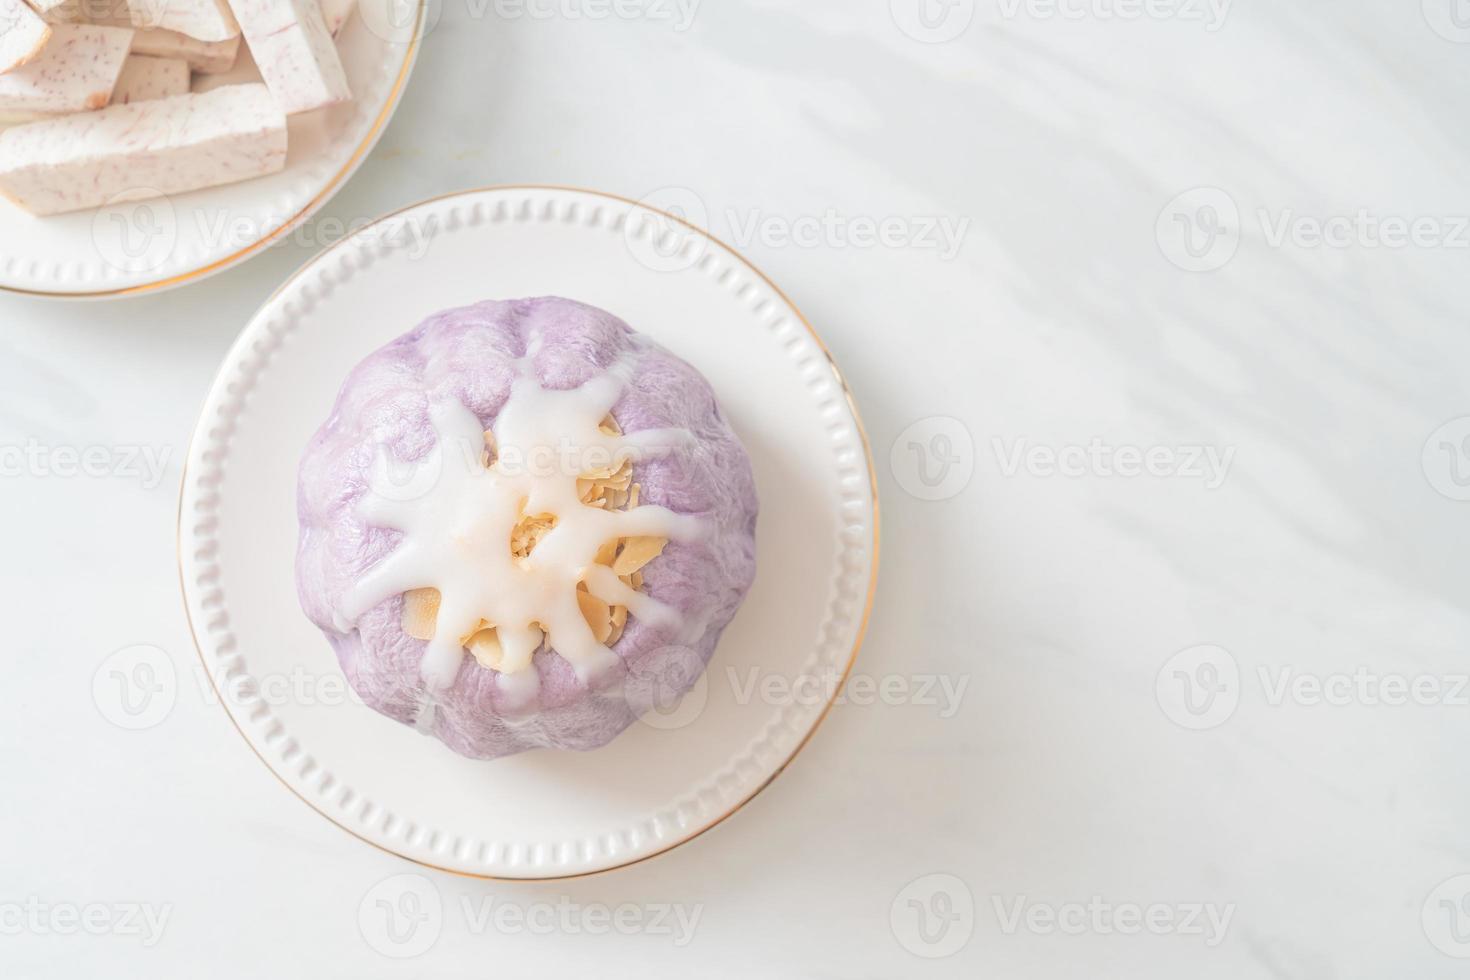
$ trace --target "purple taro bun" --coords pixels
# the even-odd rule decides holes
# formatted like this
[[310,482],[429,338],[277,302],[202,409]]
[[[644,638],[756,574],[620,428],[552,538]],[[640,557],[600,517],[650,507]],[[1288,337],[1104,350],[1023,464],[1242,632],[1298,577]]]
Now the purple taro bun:
[[462,756],[488,760],[536,748],[588,750],[605,745],[652,707],[667,704],[696,683],[754,580],[757,496],[748,455],[722,415],[709,384],[695,369],[604,311],[563,298],[487,302],[439,313],[362,361],[346,378],[330,416],[307,447],[299,470],[297,583],[302,609],[327,637],[353,690],[374,710],[436,737]]

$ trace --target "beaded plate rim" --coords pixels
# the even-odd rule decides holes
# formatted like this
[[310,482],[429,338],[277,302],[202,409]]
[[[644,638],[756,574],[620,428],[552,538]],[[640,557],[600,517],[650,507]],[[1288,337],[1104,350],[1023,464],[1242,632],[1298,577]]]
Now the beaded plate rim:
[[[545,880],[597,874],[651,859],[697,837],[737,812],[776,778],[803,749],[836,702],[863,642],[872,608],[879,562],[879,505],[872,452],[851,392],[819,335],[786,295],[747,260],[703,230],[642,203],[590,190],[545,186],[506,186],[460,192],[422,202],[381,218],[314,258],[282,285],[247,325],[225,359],[202,410],[185,462],[179,502],[178,561],[185,610],[196,651],[216,689],[247,674],[219,582],[217,519],[225,453],[244,402],[287,335],[301,325],[319,299],[396,250],[393,224],[413,220],[436,236],[488,222],[577,222],[628,235],[628,217],[641,211],[692,229],[685,252],[703,243],[711,246],[682,273],[712,275],[755,320],[782,338],[826,424],[841,488],[839,552],[818,640],[803,669],[838,677],[825,703],[787,703],[746,749],[673,805],[615,833],[573,840],[492,842],[452,836],[401,815],[345,785],[298,743],[263,700],[219,698],[239,733],[278,779],[298,797],[341,829],[378,848],[428,868],[491,880]],[[653,223],[639,222],[640,233],[652,234]]]

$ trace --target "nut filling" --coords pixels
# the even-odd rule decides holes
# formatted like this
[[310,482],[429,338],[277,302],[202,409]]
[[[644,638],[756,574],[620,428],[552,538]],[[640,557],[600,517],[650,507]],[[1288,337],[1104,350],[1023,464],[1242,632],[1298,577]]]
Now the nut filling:
[[[588,471],[578,476],[577,487],[582,505],[613,511],[626,511],[638,506],[641,487],[632,481],[633,460],[625,459],[620,466]],[[643,580],[642,568],[661,554],[669,539],[662,537],[638,536],[610,539],[601,546],[594,563],[611,569],[624,585],[642,592]],[[588,591],[585,581],[578,586],[577,597],[583,616],[599,643],[610,646],[621,638],[628,616],[627,605],[611,604]],[[415,639],[430,641],[435,637],[441,595],[438,589],[428,588],[405,592],[402,623],[405,632]],[[556,514],[523,515],[513,529],[509,546],[513,559],[526,559],[558,521]],[[461,645],[485,668],[500,670],[504,656],[495,624],[482,619],[476,629],[460,639]],[[599,427],[607,435],[623,434],[610,414]],[[494,436],[487,430],[485,466],[494,462]],[[542,636],[538,649],[545,643],[545,629],[536,625]]]

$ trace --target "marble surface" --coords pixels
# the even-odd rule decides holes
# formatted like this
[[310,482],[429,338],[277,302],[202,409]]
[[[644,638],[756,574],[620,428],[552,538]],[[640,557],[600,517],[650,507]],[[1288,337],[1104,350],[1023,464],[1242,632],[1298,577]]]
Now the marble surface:
[[[1462,976],[1470,949],[1470,798],[1456,754],[1468,727],[1470,391],[1466,388],[1470,11],[1455,2],[1196,0],[444,0],[401,110],[361,172],[306,231],[241,268],[168,296],[80,306],[0,295],[0,494],[11,639],[0,707],[6,798],[0,810],[0,972],[9,977],[561,976],[1431,978]],[[884,506],[883,575],[853,694],[769,791],[713,833],[648,864],[584,881],[510,886],[426,873],[345,836],[277,785],[202,689],[179,599],[173,540],[180,458],[215,367],[239,327],[278,283],[348,224],[451,189],[517,181],[588,186],[683,209],[763,267],[807,311],[848,376],[870,429]],[[141,730],[109,684],[128,659],[174,674],[176,690]]]

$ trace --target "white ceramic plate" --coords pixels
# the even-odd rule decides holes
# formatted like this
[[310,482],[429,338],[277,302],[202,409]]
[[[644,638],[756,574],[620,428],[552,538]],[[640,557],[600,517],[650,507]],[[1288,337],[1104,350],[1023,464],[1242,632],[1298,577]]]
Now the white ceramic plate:
[[[152,292],[189,283],[231,267],[287,235],[313,215],[354,172],[377,141],[393,112],[416,59],[429,0],[363,0],[339,34],[338,47],[354,96],[352,103],[291,117],[286,170],[272,176],[172,197],[116,204],[93,211],[37,219],[0,196],[0,289],[59,297],[96,298]],[[204,78],[205,88],[259,79],[242,43],[239,65],[229,74]]]
[[[690,839],[738,809],[780,772],[822,720],[861,643],[876,573],[877,519],[870,455],[849,395],[818,337],[777,289],[731,250],[665,214],[619,199],[571,189],[499,188],[452,195],[390,216],[314,259],[259,311],[228,355],[203,411],[187,461],[181,502],[180,559],[186,606],[204,663],[242,735],[283,782],[324,816],[366,841],[428,866],[488,877],[549,878],[596,872],[644,859]],[[487,299],[555,294],[607,308],[692,363],[709,378],[752,457],[761,500],[756,586],[724,637],[705,680],[678,704],[655,711],[604,749],[585,754],[539,751],[493,762],[473,762],[345,697],[340,673],[327,642],[298,610],[294,577],[296,462],[353,364],[435,311]]]

